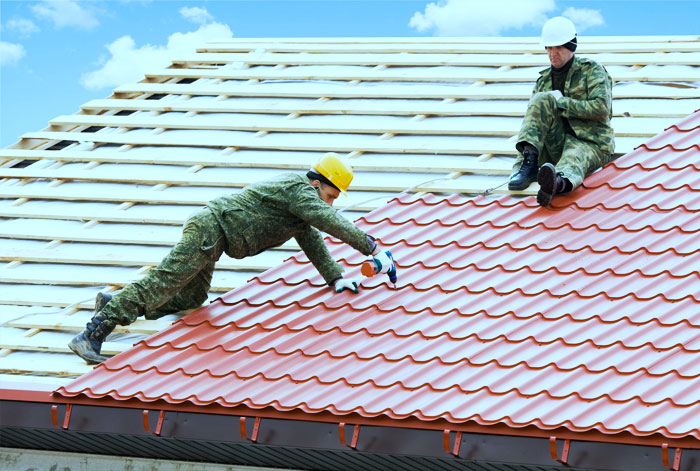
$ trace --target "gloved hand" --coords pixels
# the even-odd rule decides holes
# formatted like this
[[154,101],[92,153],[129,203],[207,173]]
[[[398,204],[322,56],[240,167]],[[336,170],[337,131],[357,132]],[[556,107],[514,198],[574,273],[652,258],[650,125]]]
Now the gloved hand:
[[393,284],[396,284],[397,278],[396,271],[396,267],[391,251],[387,250],[385,251],[381,251],[374,256],[370,256],[369,260],[363,264],[361,270],[362,274],[368,277],[378,273],[386,273]]
[[346,289],[350,290],[354,293],[358,294],[358,288],[360,284],[358,280],[353,279],[339,278],[334,284],[335,293],[339,293]]
[[545,92],[549,94],[550,94],[558,101],[559,99],[563,97],[563,95],[561,91],[557,90],[553,90]]

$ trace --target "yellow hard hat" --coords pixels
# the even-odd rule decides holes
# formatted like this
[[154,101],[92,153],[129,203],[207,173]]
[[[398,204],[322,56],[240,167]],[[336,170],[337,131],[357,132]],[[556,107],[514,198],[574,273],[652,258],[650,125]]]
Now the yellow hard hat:
[[315,165],[311,168],[320,174],[328,180],[334,186],[345,194],[353,178],[353,172],[351,167],[344,162],[337,154],[330,152],[321,157]]

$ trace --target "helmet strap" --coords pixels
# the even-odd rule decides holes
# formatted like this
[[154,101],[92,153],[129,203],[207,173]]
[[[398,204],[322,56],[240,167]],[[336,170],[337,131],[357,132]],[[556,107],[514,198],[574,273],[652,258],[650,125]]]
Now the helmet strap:
[[340,191],[335,184],[334,184],[324,176],[321,174],[313,170],[309,170],[306,175],[310,180],[317,180],[324,184],[328,185],[334,188],[339,191]]

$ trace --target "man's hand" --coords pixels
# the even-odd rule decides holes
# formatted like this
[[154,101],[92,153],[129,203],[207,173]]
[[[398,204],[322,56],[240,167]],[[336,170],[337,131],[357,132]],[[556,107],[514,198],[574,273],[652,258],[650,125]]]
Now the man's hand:
[[395,269],[395,265],[393,257],[390,251],[386,250],[387,251],[381,251],[373,256],[373,260],[375,265],[375,269],[377,273],[387,273]]
[[339,278],[334,284],[335,293],[339,293],[346,289],[350,290],[354,293],[358,294],[358,288],[360,283],[355,279],[351,279]]
[[393,256],[389,250],[381,251],[370,256],[369,260],[362,265],[361,272],[364,276],[371,277],[378,273],[386,273],[388,276],[390,281],[395,287],[397,280],[396,265]]
[[545,92],[553,96],[557,102],[561,97],[562,99],[563,95],[561,91],[557,90],[553,90]]

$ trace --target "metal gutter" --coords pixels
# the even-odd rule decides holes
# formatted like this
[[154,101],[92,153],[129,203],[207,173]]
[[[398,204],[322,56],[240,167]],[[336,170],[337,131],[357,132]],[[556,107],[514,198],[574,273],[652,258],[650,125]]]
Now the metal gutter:
[[562,439],[650,446],[662,446],[665,442],[668,446],[695,449],[700,449],[700,441],[691,436],[679,437],[668,437],[658,434],[644,436],[623,432],[612,434],[603,433],[597,430],[574,431],[561,427],[553,429],[543,429],[531,425],[520,427],[499,423],[487,426],[472,422],[454,423],[443,420],[425,421],[414,418],[397,420],[383,416],[365,417],[355,414],[341,416],[328,412],[311,414],[298,410],[281,411],[268,407],[261,409],[252,409],[246,406],[227,407],[216,404],[211,404],[204,406],[188,403],[173,404],[164,400],[144,401],[138,399],[118,400],[107,397],[96,399],[80,396],[67,399],[63,396],[53,395],[50,400],[54,404],[69,404],[157,410],[213,414],[220,415],[270,418],[288,420],[325,422],[337,424],[341,422],[351,424],[431,430],[470,433],[479,433],[499,435],[514,435],[549,439],[552,435]]
[[[148,458],[189,460],[243,465],[296,467],[302,469],[373,469],[382,470],[407,469],[462,470],[505,469],[526,471],[575,469],[635,471],[674,469],[674,458],[680,457],[676,471],[689,471],[700,468],[700,443],[676,439],[666,447],[593,441],[577,436],[571,439],[555,430],[550,436],[534,436],[535,431],[510,429],[487,433],[477,431],[478,427],[463,427],[472,430],[450,431],[439,428],[446,424],[404,423],[348,417],[341,427],[338,416],[327,415],[310,420],[307,414],[282,414],[285,418],[274,417],[270,411],[243,409],[221,411],[192,406],[191,410],[159,408],[166,404],[138,402],[119,407],[55,401],[34,402],[6,399],[1,402],[0,437],[4,446],[88,453],[105,453]],[[676,447],[681,447],[681,454],[674,454]]]

